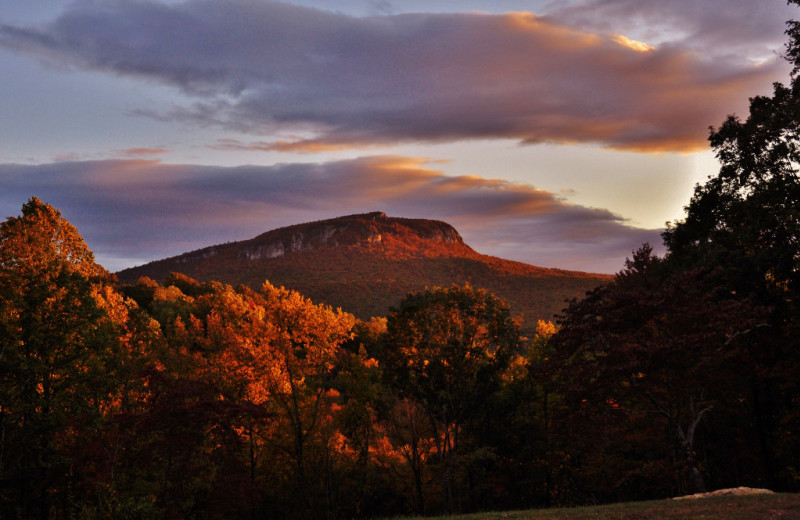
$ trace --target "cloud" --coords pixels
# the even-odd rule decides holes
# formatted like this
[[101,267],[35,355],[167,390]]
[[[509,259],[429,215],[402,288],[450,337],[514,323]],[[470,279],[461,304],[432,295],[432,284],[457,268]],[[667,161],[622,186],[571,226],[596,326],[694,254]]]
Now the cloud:
[[[318,141],[310,141],[300,138],[279,140],[271,142],[261,141],[246,143],[240,140],[231,138],[221,138],[216,143],[206,146],[211,149],[224,151],[267,152],[277,151],[282,152],[291,152],[303,154],[310,154],[335,151],[357,147],[353,145],[331,144]],[[362,148],[369,148],[371,145],[356,146]]]
[[[544,18],[521,12],[502,15],[453,13],[385,15],[359,18],[279,2],[194,0],[175,4],[128,0],[76,2],[51,24],[33,29],[7,25],[0,27],[0,45],[56,64],[159,82],[181,90],[186,103],[162,114],[143,107],[133,112],[167,121],[220,126],[273,139],[263,141],[271,150],[303,151],[404,142],[437,142],[479,138],[511,138],[523,143],[595,143],[614,149],[642,151],[688,151],[706,148],[707,126],[719,124],[728,113],[745,110],[748,96],[767,91],[772,82],[784,76],[788,68],[776,59],[756,65],[747,59],[716,59],[722,54],[703,55],[694,47],[673,42],[649,50],[646,38],[597,31],[621,24],[641,29],[673,2],[593,1],[580,3],[583,10],[559,10]],[[720,2],[719,23],[707,16],[686,38],[731,43],[737,34],[746,42],[768,40],[748,28],[751,12],[761,13],[760,2],[738,2],[734,18]],[[679,25],[674,16],[658,26],[666,30]],[[680,0],[692,14],[699,8]],[[765,22],[758,30],[779,30]],[[708,37],[700,30],[715,29]]]
[[135,148],[117,149],[106,151],[99,151],[88,153],[73,153],[75,152],[53,154],[52,159],[57,162],[72,162],[111,159],[115,159],[153,157],[170,153],[171,150],[160,147],[133,147]]
[[134,147],[136,148],[131,148],[119,150],[115,150],[111,152],[112,155],[118,157],[133,157],[152,156],[161,155],[171,152],[168,149],[159,147]]
[[529,185],[475,176],[451,177],[427,166],[428,160],[389,154],[320,164],[224,167],[164,164],[155,160],[119,160],[68,162],[39,165],[0,165],[0,212],[13,216],[30,196],[36,196],[58,208],[82,233],[102,264],[113,270],[223,242],[246,239],[281,226],[356,213],[381,210],[392,216],[439,219],[455,225],[467,243],[480,252],[542,266],[614,273],[621,268],[625,257],[642,243],[660,244],[659,231],[629,227],[624,219],[607,211],[568,204],[555,195]]
[[372,11],[377,14],[391,14],[396,10],[391,1],[385,0],[369,0],[369,4]]
[[571,26],[594,32],[624,32],[626,36],[645,39],[649,43],[679,47],[719,59],[724,57],[755,60],[772,59],[775,53],[782,51],[786,20],[797,17],[797,7],[789,6],[785,0],[760,0],[755,2],[744,0],[671,0],[667,2],[660,0],[581,0],[567,4],[557,3],[558,7],[547,12],[549,16]]

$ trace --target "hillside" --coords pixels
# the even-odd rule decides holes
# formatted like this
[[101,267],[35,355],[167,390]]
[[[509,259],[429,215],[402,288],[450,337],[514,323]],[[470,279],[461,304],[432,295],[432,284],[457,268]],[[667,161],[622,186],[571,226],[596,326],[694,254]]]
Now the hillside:
[[515,314],[524,314],[529,324],[538,319],[550,319],[565,306],[565,300],[577,297],[608,280],[610,276],[537,267],[480,254],[469,247],[453,227],[441,221],[387,217],[384,213],[375,212],[291,226],[270,231],[249,240],[216,245],[118,272],[117,276],[123,283],[132,283],[144,275],[162,282],[171,272],[179,272],[201,281],[215,280],[234,285],[243,284],[257,288],[266,280],[298,291],[316,301],[342,308],[363,319],[384,315],[408,293],[429,286],[446,286],[468,282],[474,286],[484,288],[506,299]]

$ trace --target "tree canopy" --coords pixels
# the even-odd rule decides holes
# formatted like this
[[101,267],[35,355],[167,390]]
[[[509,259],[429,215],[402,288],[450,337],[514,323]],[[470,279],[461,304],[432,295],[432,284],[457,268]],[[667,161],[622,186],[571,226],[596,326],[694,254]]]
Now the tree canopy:
[[426,414],[432,427],[437,454],[443,460],[442,477],[445,508],[450,512],[456,508],[455,469],[457,458],[463,454],[463,437],[470,433],[470,422],[480,417],[501,383],[501,377],[520,347],[519,324],[511,318],[507,303],[482,290],[454,285],[449,288],[432,288],[422,292],[409,294],[388,316],[387,325],[385,362],[390,383],[401,395],[415,401]]
[[[798,174],[800,143],[800,24],[789,21],[787,57],[795,66],[789,85],[775,83],[772,96],[752,97],[748,116],[744,120],[732,115],[710,133],[709,141],[720,163],[720,171],[695,189],[683,219],[670,225],[663,235],[668,254],[662,259],[653,258],[648,248],[637,251],[612,283],[574,304],[566,311],[554,340],[565,395],[583,399],[575,403],[591,409],[595,421],[612,414],[626,419],[612,427],[605,423],[609,438],[596,444],[603,451],[625,449],[611,439],[624,438],[631,447],[639,446],[639,458],[669,467],[684,460],[684,489],[737,484],[745,481],[764,486],[791,489],[796,485],[797,443],[791,429],[800,423],[795,405],[800,397],[795,376],[800,368],[800,349],[797,341],[800,280],[800,180]],[[667,428],[663,446],[675,441],[674,454],[644,452],[645,440],[635,434],[660,422]],[[616,425],[639,425],[626,431]],[[643,468],[630,468],[641,476]]]

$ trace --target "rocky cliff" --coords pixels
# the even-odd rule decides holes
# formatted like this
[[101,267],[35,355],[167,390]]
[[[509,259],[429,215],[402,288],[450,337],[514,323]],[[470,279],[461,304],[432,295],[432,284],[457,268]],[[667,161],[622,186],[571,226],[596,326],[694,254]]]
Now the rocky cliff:
[[386,240],[406,240],[413,239],[438,243],[464,245],[462,238],[452,226],[444,222],[420,219],[391,218],[382,212],[373,212],[281,228],[265,233],[243,244],[239,252],[240,257],[251,260],[265,258],[276,258],[287,253],[312,250],[322,247],[353,246],[371,246],[382,243]]
[[[372,212],[289,226],[269,231],[249,240],[212,246],[153,263],[170,262],[177,264],[186,264],[215,257],[221,254],[234,252],[236,258],[249,261],[278,258],[288,254],[333,247],[360,247],[375,251],[391,249],[394,254],[428,255],[438,245],[450,245],[456,248],[472,251],[464,242],[457,230],[445,222],[433,220],[389,217],[384,212]],[[128,281],[130,273],[142,269],[139,267],[122,271],[117,275]]]

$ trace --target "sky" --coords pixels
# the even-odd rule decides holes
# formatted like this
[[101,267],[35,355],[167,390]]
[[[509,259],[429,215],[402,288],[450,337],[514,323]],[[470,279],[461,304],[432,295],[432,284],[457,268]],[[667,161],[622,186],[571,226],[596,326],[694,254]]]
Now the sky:
[[19,215],[22,204],[34,195],[56,207],[82,234],[100,264],[113,271],[222,242],[247,239],[280,226],[379,210],[390,216],[446,220],[478,252],[546,267],[608,273],[618,272],[631,252],[647,241],[663,254],[660,235],[666,224],[682,218],[694,186],[717,172],[718,164],[707,142],[709,127],[719,126],[730,113],[746,117],[749,97],[770,94],[774,81],[788,82],[790,66],[782,57],[786,20],[799,17],[783,0],[367,0],[269,2],[255,0],[3,0],[0,11],[0,217]]

